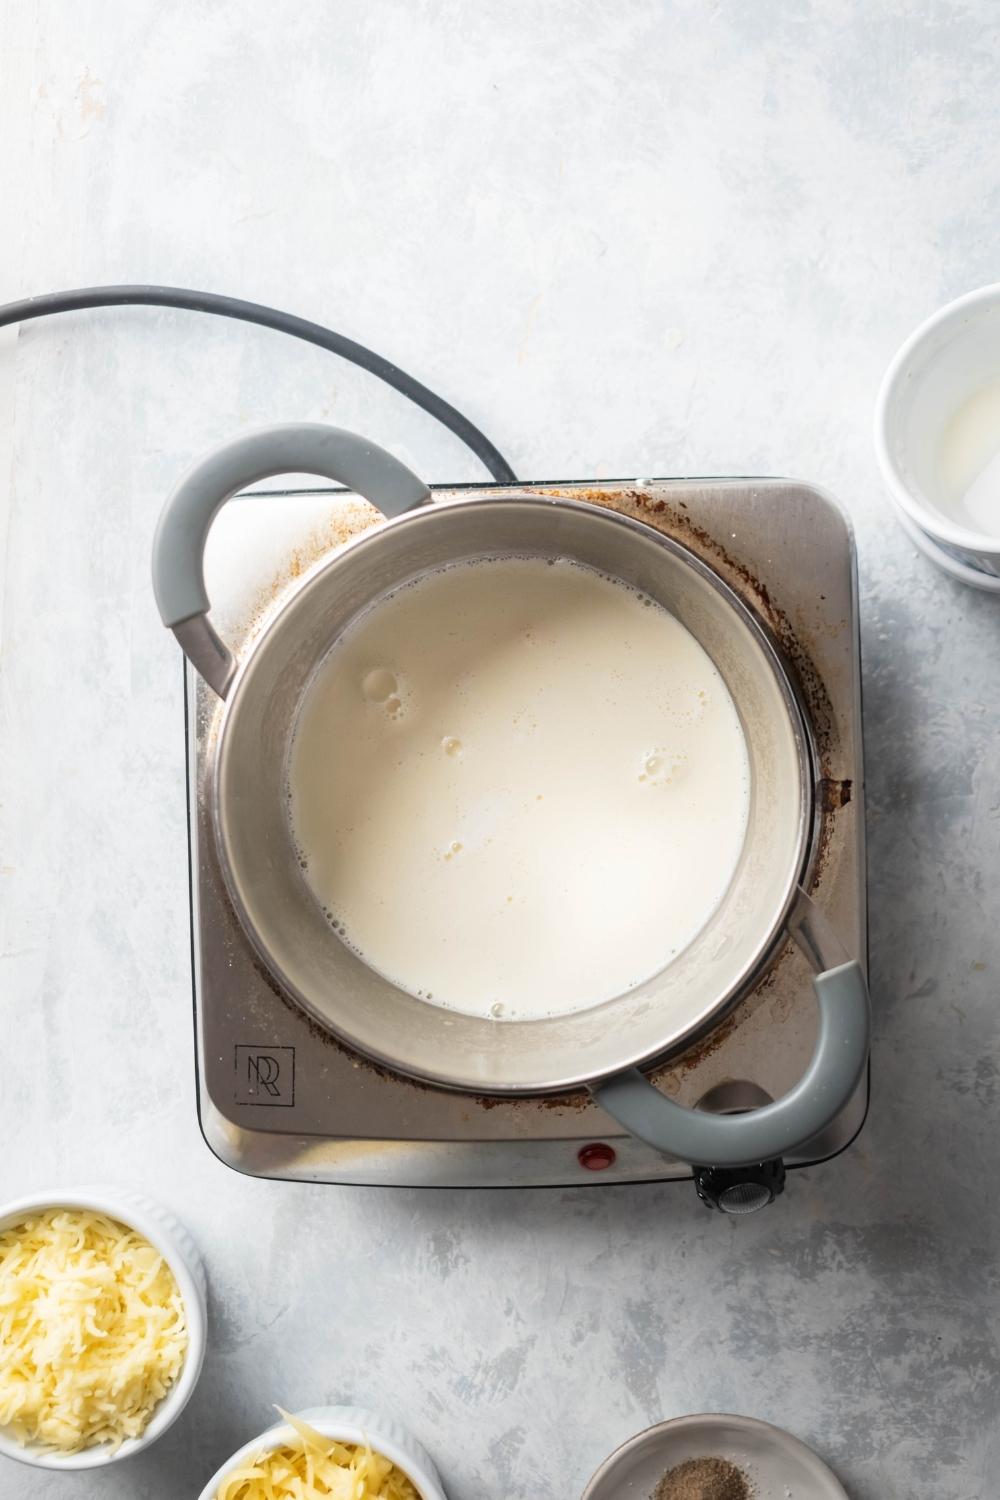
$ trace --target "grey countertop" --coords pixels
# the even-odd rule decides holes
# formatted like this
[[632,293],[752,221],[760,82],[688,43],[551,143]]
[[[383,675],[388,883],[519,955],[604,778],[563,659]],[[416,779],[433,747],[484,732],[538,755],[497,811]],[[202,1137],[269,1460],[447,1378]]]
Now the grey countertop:
[[474,461],[428,419],[338,360],[266,333],[186,315],[133,309],[36,323],[0,342],[1,695],[0,702],[0,1194],[108,1177],[142,1186],[178,1210],[204,1248],[211,1281],[211,1344],[201,1386],[182,1421],[148,1454],[92,1480],[0,1467],[0,1496],[161,1500],[195,1495],[218,1461],[285,1407],[351,1396],[406,1419],[438,1457],[453,1500],[571,1500],[614,1444],[658,1418],[712,1408],[767,1417],[816,1445],[857,1500],[986,1500],[1000,1478],[998,1248],[1000,752],[1000,604],[949,581],[914,553],[887,513],[871,454],[871,407],[882,369],[908,330],[944,300],[997,277],[998,12],[989,0],[578,4],[220,0],[111,0],[91,7],[36,0],[8,10],[0,73],[0,287],[5,297],[97,282],[146,279],[231,291],[326,321],[389,355],[470,412],[526,477],[732,472],[800,475],[830,488],[854,517],[860,557],[868,781],[872,985],[876,1009],[871,1120],[847,1156],[796,1176],[778,1206],[742,1223],[707,1214],[688,1185],[536,1192],[428,1192],[295,1186],[240,1178],[214,1161],[200,1139],[194,1110],[179,657],[153,612],[146,561],[160,499],[194,455],[242,427],[283,418],[331,419],[385,442],[431,481],[478,478]]

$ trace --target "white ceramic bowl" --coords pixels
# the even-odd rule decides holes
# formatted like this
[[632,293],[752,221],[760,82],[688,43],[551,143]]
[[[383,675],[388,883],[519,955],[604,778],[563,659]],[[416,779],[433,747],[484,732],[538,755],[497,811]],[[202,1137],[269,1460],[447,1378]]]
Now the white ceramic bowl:
[[186,1405],[199,1378],[204,1357],[206,1328],[206,1280],[201,1258],[187,1230],[168,1211],[144,1196],[127,1190],[99,1187],[33,1194],[0,1206],[0,1229],[10,1228],[34,1211],[60,1207],[100,1212],[135,1229],[163,1255],[175,1278],[184,1303],[188,1325],[188,1347],[180,1375],[156,1409],[142,1436],[125,1441],[115,1453],[102,1444],[68,1456],[19,1443],[0,1426],[0,1454],[35,1467],[66,1471],[95,1469],[118,1462],[147,1448],[171,1426]]
[[[448,1500],[433,1461],[423,1447],[408,1431],[393,1420],[360,1408],[341,1406],[322,1406],[294,1414],[326,1437],[350,1444],[367,1444],[398,1467],[413,1483],[421,1500]],[[201,1492],[200,1500],[214,1500],[221,1482],[238,1466],[258,1454],[297,1441],[297,1434],[290,1425],[278,1423],[239,1449],[216,1473]]]
[[[1000,521],[994,531],[978,530],[960,510],[955,496],[949,494],[940,468],[942,441],[951,421],[965,404],[988,387],[1000,384],[1000,282],[972,292],[945,306],[920,326],[904,344],[888,368],[877,400],[875,416],[875,448],[883,479],[900,512],[934,544],[926,553],[943,567],[942,554],[962,566],[1000,578]],[[961,570],[948,569],[954,576],[963,577]]]

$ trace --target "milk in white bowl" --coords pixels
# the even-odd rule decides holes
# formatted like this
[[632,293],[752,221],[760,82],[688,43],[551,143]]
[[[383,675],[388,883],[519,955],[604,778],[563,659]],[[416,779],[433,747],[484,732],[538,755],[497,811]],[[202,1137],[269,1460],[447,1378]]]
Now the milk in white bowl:
[[740,858],[749,814],[749,762],[739,716],[723,679],[695,637],[665,609],[617,581],[570,561],[504,557],[456,564],[398,589],[361,614],[334,644],[304,693],[287,762],[290,817],[306,880],[332,924],[371,967],[427,1003],[502,1021],[564,1014],[600,1003],[645,982],[691,942],[721,902]]

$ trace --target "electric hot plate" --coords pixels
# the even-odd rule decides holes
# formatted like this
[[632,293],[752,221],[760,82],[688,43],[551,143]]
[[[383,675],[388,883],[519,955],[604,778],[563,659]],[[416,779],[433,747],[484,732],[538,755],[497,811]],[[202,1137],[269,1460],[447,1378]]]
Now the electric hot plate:
[[[252,1175],[347,1184],[430,1186],[547,1186],[693,1178],[709,1205],[743,1212],[772,1200],[789,1168],[813,1165],[846,1149],[863,1125],[868,1099],[867,1077],[831,1127],[785,1162],[731,1174],[694,1170],[623,1133],[584,1093],[516,1099],[472,1096],[429,1087],[382,1069],[348,1050],[282,994],[257,959],[229,902],[214,848],[206,788],[220,701],[185,666],[193,979],[200,1123],[208,1145],[226,1164]],[[807,484],[774,479],[616,481],[436,487],[434,501],[471,495],[563,494],[622,510],[674,536],[709,563],[744,599],[771,632],[798,683],[815,738],[820,770],[819,831],[808,887],[852,956],[866,963],[866,896],[859,648],[855,552],[849,523],[832,500]],[[222,509],[208,542],[206,572],[215,623],[238,657],[304,569],[379,519],[367,503],[339,489],[251,491]],[[649,1070],[659,1087],[685,1105],[737,1112],[779,1097],[804,1073],[815,1042],[817,1014],[808,965],[790,942],[717,1030],[685,1055]]]

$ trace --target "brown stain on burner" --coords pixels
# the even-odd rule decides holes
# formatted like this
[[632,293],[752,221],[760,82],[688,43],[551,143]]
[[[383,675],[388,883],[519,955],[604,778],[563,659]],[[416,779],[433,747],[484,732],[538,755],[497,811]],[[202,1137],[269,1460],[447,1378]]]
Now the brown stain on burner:
[[853,783],[851,779],[838,780],[834,778],[824,777],[820,783],[820,793],[823,811],[827,813],[833,813],[849,804],[852,797]]
[[488,1111],[504,1105],[514,1108],[542,1107],[547,1110],[581,1111],[593,1102],[588,1091],[578,1089],[566,1093],[537,1095],[470,1095],[470,1101],[483,1110]]

